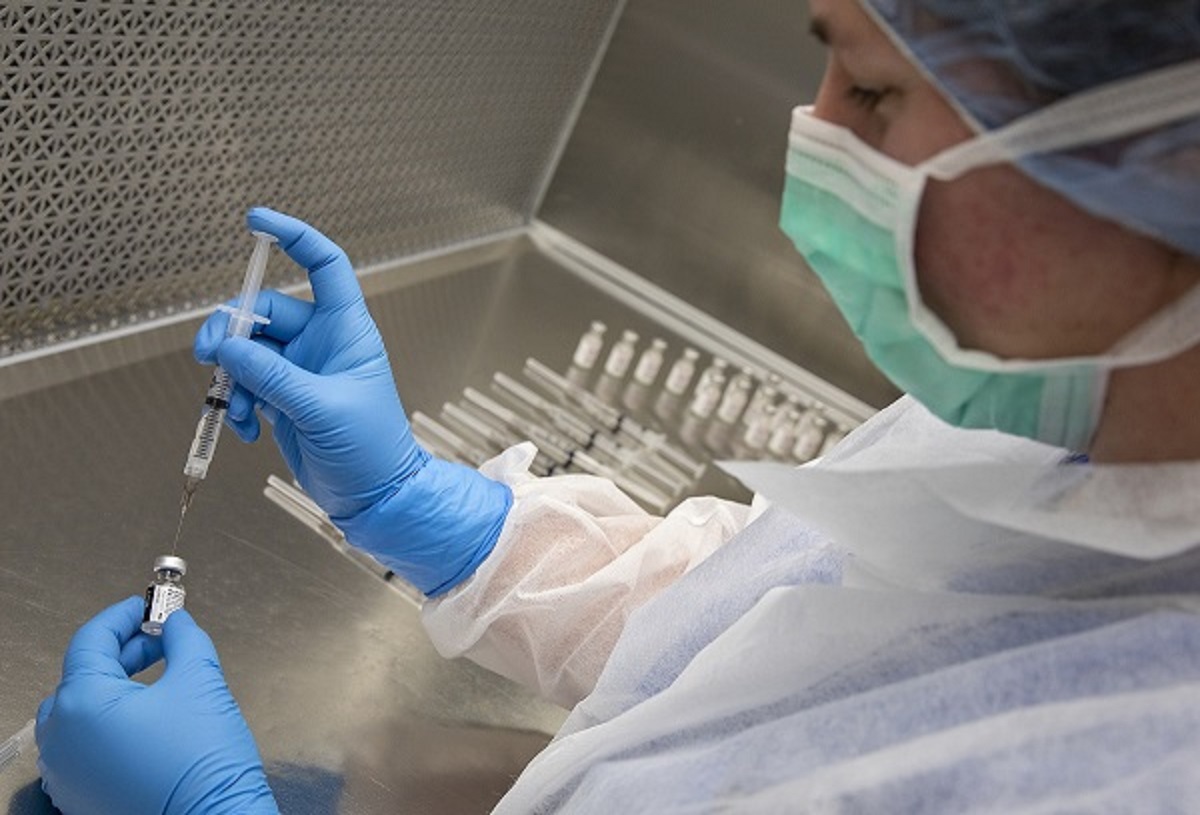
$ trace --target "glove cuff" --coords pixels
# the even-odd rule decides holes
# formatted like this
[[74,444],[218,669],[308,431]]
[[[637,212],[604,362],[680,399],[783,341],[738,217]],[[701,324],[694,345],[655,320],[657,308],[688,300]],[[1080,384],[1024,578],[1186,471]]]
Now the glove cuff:
[[397,491],[351,518],[332,518],[351,543],[369,553],[431,598],[445,593],[470,577],[491,552],[499,537],[513,500],[511,489],[468,467],[431,457],[422,468],[404,481]]

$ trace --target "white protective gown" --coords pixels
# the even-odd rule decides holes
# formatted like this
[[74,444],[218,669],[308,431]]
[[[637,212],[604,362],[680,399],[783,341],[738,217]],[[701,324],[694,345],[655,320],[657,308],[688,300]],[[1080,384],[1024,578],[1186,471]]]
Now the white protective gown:
[[796,470],[776,465],[737,465],[735,472],[760,494],[753,509],[714,499],[688,501],[665,518],[648,516],[604,480],[580,477],[536,479],[525,474],[530,448],[514,448],[484,470],[514,487],[516,502],[497,548],[473,578],[423,612],[426,626],[442,654],[462,655],[527,684],[574,710],[557,738],[526,768],[497,813],[902,812],[1200,812],[1200,547],[1200,464],[1106,467],[1065,463],[1063,451],[990,432],[951,429],[905,398],[856,431],[825,460]]

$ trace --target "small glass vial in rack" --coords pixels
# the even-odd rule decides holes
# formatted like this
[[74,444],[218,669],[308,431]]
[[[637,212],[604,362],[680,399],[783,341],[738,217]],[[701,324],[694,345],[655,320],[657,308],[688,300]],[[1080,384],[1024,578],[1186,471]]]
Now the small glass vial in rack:
[[690,347],[685,349],[680,358],[675,361],[668,374],[664,384],[665,391],[675,396],[682,396],[690,386],[696,370],[699,353],[696,349]]
[[717,411],[717,416],[720,421],[729,424],[733,424],[737,422],[750,401],[754,383],[753,373],[748,369],[744,369],[736,375],[725,392]]
[[779,393],[779,388],[783,382],[778,374],[770,373],[765,381],[754,394],[742,417],[742,422],[748,426],[755,423],[767,405],[775,403]]
[[624,377],[632,364],[636,351],[636,344],[639,338],[637,333],[631,330],[625,330],[621,338],[611,349],[604,366],[604,371],[608,376],[619,379]]
[[141,627],[145,633],[157,636],[161,634],[163,625],[170,614],[184,606],[186,592],[181,580],[186,573],[187,565],[184,559],[173,556],[159,556],[154,563],[155,577],[146,590],[143,620]]
[[804,412],[797,402],[790,400],[782,413],[782,419],[777,418],[769,439],[767,445],[768,452],[779,459],[788,456],[793,448]]
[[667,346],[666,341],[655,337],[650,346],[642,354],[634,370],[633,378],[639,384],[649,387],[654,383],[664,363],[664,353]]
[[698,387],[707,380],[719,377],[723,385],[726,380],[726,372],[728,368],[728,362],[724,359],[718,356],[714,356],[710,364],[702,373]]
[[811,409],[803,418],[797,427],[796,439],[792,452],[793,459],[801,463],[807,462],[821,454],[823,445],[829,425],[828,421],[815,409]]
[[607,329],[606,325],[599,321],[593,321],[589,329],[580,339],[572,359],[573,364],[579,368],[589,370],[593,367],[598,359],[604,343],[604,335]]
[[753,453],[761,453],[765,448],[771,436],[776,414],[780,408],[772,401],[765,403],[762,407],[746,426],[743,438],[744,445]]
[[726,377],[722,369],[709,368],[702,375],[696,387],[688,410],[698,418],[705,419],[710,417],[721,402],[725,389]]

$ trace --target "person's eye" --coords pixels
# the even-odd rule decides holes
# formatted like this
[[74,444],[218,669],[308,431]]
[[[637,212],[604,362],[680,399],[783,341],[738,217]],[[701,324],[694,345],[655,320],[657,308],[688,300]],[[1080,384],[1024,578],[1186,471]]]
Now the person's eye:
[[887,95],[889,91],[885,88],[871,88],[858,85],[851,85],[847,91],[847,98],[855,104],[867,110],[874,110]]

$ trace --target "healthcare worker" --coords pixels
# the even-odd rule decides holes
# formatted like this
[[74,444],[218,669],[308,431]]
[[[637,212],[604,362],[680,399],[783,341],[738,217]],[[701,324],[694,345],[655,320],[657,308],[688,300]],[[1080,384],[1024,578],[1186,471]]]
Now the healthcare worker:
[[[252,210],[249,226],[269,232],[310,275],[316,303],[263,295],[272,323],[257,340],[222,339],[221,314],[197,335],[197,357],[224,365],[240,385],[230,422],[247,441],[260,434],[255,401],[298,480],[355,543],[410,579],[430,596],[422,619],[441,653],[467,656],[574,709],[559,735],[519,778],[497,812],[1074,811],[1200,812],[1200,6],[1196,0],[811,0],[815,35],[829,46],[828,69],[814,108],[793,113],[782,223],[880,367],[910,394],[868,422],[822,461],[804,468],[740,464],[738,474],[759,493],[752,507],[709,498],[689,500],[665,517],[649,516],[609,482],[585,476],[531,477],[532,446],[511,449],[478,472],[432,458],[413,441],[376,331],[344,253],[310,226],[270,210]],[[44,787],[64,812],[275,812],[255,743],[223,681],[213,645],[185,610],[171,616],[160,643],[136,633],[140,601],[131,597],[85,624],[69,648],[61,686],[39,711]],[[126,678],[166,654],[165,676],[146,689]]]

